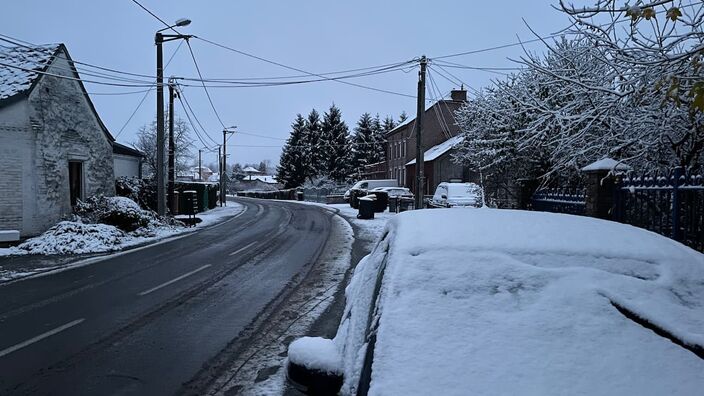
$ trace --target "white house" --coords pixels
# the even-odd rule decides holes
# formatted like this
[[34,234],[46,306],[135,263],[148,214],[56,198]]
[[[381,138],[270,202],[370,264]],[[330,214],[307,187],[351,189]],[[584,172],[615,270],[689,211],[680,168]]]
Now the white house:
[[72,213],[72,206],[80,199],[93,194],[115,195],[112,137],[98,115],[63,44],[33,47],[23,46],[10,47],[0,46],[0,170],[0,230],[18,230],[22,236],[36,235]]
[[114,174],[115,178],[124,177],[135,177],[142,178],[142,167],[144,154],[140,151],[132,147],[121,144],[117,142],[113,142],[113,152]]

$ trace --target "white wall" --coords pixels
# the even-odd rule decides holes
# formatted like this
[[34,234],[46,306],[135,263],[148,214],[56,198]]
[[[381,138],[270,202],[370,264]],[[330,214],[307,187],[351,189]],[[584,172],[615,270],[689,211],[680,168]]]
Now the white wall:
[[31,211],[34,203],[25,201],[24,196],[33,193],[35,186],[33,174],[30,170],[34,159],[34,133],[29,127],[29,119],[27,102],[23,100],[0,108],[0,230],[21,230],[27,226],[25,213]]
[[115,178],[122,177],[140,177],[140,160],[136,157],[118,154],[113,154],[114,164],[114,174]]

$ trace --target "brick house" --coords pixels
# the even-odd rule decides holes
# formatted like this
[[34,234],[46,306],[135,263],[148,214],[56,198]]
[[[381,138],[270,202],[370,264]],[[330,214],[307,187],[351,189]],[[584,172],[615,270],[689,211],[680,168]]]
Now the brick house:
[[[386,134],[387,144],[387,177],[398,180],[399,184],[409,188],[415,193],[415,171],[414,165],[408,166],[410,162],[415,160],[416,155],[415,118],[407,120]],[[450,99],[437,101],[424,111],[422,143],[425,150],[441,144],[457,136],[460,131],[454,120],[454,112],[459,109],[466,100],[466,89],[451,91]],[[438,173],[438,177],[431,180],[430,176],[435,174],[434,164],[426,158],[425,170],[426,176],[425,190],[423,194],[432,194],[437,184],[444,180],[445,175],[453,175],[467,173],[462,167],[453,163],[449,160],[448,149],[435,159],[442,165],[442,171]],[[450,178],[458,178],[454,176]]]
[[12,47],[0,46],[0,98],[0,168],[4,170],[0,175],[0,230],[19,230],[21,237],[39,234],[72,212],[72,207],[78,200],[94,194],[114,195],[113,138],[99,117],[92,103],[64,45],[58,44],[33,47],[20,46]]

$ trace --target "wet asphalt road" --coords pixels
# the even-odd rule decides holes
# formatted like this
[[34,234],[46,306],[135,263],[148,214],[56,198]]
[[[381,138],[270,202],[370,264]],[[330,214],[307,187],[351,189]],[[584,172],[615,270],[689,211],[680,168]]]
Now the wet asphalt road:
[[0,286],[0,394],[75,395],[168,395],[176,393],[213,357],[229,343],[295,280],[300,278],[308,271],[325,244],[331,227],[330,213],[316,207],[282,202],[241,200],[246,210],[236,218],[176,240],[124,253],[84,267]]

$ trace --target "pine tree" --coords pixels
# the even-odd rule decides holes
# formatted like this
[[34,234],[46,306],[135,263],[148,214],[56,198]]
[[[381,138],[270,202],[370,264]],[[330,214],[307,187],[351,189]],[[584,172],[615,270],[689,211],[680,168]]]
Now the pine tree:
[[301,144],[303,146],[302,151],[305,161],[305,176],[310,180],[325,173],[324,148],[325,140],[322,135],[320,116],[316,110],[312,109],[305,121],[305,126],[304,135]]
[[406,112],[404,111],[402,111],[401,115],[400,113],[398,124],[402,124],[404,122],[408,119],[408,116]]
[[277,167],[277,180],[284,184],[284,188],[293,188],[302,185],[306,178],[307,166],[307,161],[304,154],[306,150],[301,150],[303,141],[306,133],[306,121],[301,114],[297,114],[295,121],[291,125],[292,129],[291,133],[282,151],[279,164]]
[[374,121],[369,113],[364,113],[358,121],[354,130],[353,145],[352,150],[353,154],[352,171],[359,174],[364,166],[376,162],[375,148]]
[[326,174],[329,178],[338,182],[343,182],[352,171],[352,155],[350,147],[350,140],[348,127],[342,119],[341,111],[333,104],[328,111],[324,115],[321,127],[323,139],[326,145],[319,150],[324,153],[324,167]]

